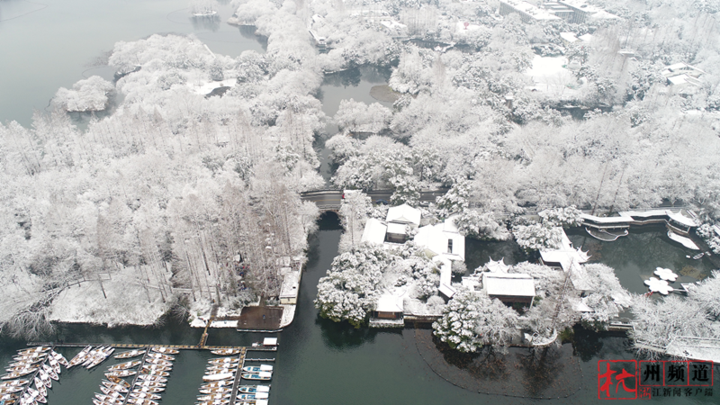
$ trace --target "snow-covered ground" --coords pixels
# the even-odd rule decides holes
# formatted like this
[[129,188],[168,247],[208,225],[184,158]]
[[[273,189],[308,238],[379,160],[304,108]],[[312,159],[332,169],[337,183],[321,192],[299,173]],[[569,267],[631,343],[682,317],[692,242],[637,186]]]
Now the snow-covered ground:
[[[103,285],[107,298],[104,298],[99,281],[86,281],[65,290],[52,302],[49,320],[74,323],[99,323],[111,325],[153,325],[169,308],[170,302],[164,302],[159,290],[153,287],[157,285],[151,277],[150,287],[146,290],[138,280],[138,272],[130,266],[114,273],[111,280],[104,275]],[[170,273],[166,272],[164,276],[169,278]]]
[[549,96],[559,98],[571,98],[577,95],[576,87],[578,84],[574,75],[570,70],[565,67],[569,61],[564,57],[543,57],[535,55],[533,61],[532,68],[525,73],[531,77],[534,83],[531,89],[547,94]]

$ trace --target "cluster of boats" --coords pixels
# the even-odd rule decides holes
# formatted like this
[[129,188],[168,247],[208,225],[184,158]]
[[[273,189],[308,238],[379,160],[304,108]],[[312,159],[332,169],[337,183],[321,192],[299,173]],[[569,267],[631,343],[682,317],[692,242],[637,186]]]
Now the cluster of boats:
[[[93,405],[120,405],[124,404],[143,405],[158,405],[162,392],[164,392],[174,359],[174,355],[179,354],[177,350],[166,347],[153,347],[149,350],[132,350],[115,355],[115,359],[130,359],[128,361],[110,366],[105,375],[107,379],[102,381],[101,393],[95,393]],[[130,383],[123,378],[134,376],[133,383]],[[142,356],[142,360],[132,360],[133,358]]]
[[23,405],[36,405],[40,403],[47,403],[47,390],[52,387],[52,381],[58,381],[63,366],[69,368],[69,362],[61,355],[48,346],[40,346],[19,351],[17,355],[13,357],[13,362],[6,368],[7,374],[1,377],[0,388],[0,405],[18,404]]
[[[261,380],[270,380],[272,373],[272,366],[268,365],[241,367],[241,357],[222,357],[209,359],[203,379],[203,385],[199,388],[200,394],[197,398],[196,405],[255,405],[266,404],[269,393],[269,386],[260,385],[256,386],[246,385],[240,386],[236,395],[234,404],[231,404],[232,394],[237,372],[241,372],[241,376],[246,379]],[[213,354],[226,356],[240,354],[240,349],[219,349],[211,351]],[[262,377],[260,375],[262,369]]]
[[109,346],[102,346],[94,348],[92,346],[88,346],[83,349],[74,357],[70,360],[68,368],[76,366],[82,366],[91,369],[97,366],[103,362],[113,353],[115,349]]

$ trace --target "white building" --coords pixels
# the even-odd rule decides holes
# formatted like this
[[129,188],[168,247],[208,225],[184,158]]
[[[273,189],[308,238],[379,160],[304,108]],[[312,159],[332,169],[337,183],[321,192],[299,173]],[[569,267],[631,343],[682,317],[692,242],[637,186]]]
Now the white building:
[[505,273],[490,272],[482,274],[483,291],[485,291],[490,298],[496,298],[505,303],[518,303],[527,304],[531,308],[534,301],[535,293],[534,279],[528,274]]
[[524,1],[514,0],[500,0],[500,15],[507,15],[513,13],[519,14],[521,20],[527,23],[534,20],[537,21],[541,21],[560,20],[560,18],[548,10],[540,8]]

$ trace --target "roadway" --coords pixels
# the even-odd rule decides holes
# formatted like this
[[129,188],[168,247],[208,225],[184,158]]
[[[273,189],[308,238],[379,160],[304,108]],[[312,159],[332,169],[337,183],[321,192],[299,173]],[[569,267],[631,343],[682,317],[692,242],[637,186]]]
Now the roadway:
[[[339,207],[341,203],[343,192],[342,190],[319,190],[301,193],[301,197],[303,201],[308,201],[316,203],[321,209],[329,207]],[[384,201],[389,204],[390,198],[394,191],[392,190],[375,190],[366,192],[367,195],[371,197],[373,203],[376,204],[380,201]],[[432,190],[422,191],[420,201],[423,202],[435,202],[436,197],[444,195],[448,189],[439,189],[437,190]]]

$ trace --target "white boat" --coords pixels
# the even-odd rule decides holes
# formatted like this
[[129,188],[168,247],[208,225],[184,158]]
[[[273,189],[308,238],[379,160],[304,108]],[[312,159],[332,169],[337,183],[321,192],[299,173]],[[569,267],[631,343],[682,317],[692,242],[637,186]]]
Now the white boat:
[[203,376],[203,381],[213,381],[228,380],[234,378],[234,373],[221,373],[217,374],[211,374]]
[[249,393],[251,394],[259,392],[269,392],[270,388],[270,386],[262,385],[259,385],[255,386],[242,386],[239,388],[239,392],[244,393]]
[[126,359],[130,358],[137,357],[146,353],[146,350],[142,349],[136,349],[134,350],[126,351],[118,354],[113,357],[116,359]]
[[92,349],[92,346],[88,346],[83,349],[75,356],[70,360],[68,368],[78,365],[84,362],[89,353]]
[[157,353],[168,354],[176,355],[180,353],[179,352],[178,350],[167,347],[152,347],[152,349],[151,350]]
[[230,348],[222,348],[224,349],[219,349],[211,350],[211,353],[216,355],[229,356],[235,355],[239,354],[241,350],[240,349]]
[[273,371],[273,367],[274,366],[262,364],[264,365],[256,366],[247,366],[242,368],[243,372],[250,373],[267,372],[271,372]]
[[67,368],[69,367],[69,363],[67,359],[61,354],[56,352],[53,350],[54,351],[50,351],[50,356],[56,360],[59,364]]
[[142,364],[142,361],[136,360],[134,361],[130,361],[114,365],[109,368],[108,371],[124,370],[134,368]]
[[272,377],[272,373],[268,372],[260,372],[258,373],[245,373],[241,374],[241,378],[248,380],[261,380],[266,381],[271,379]]

